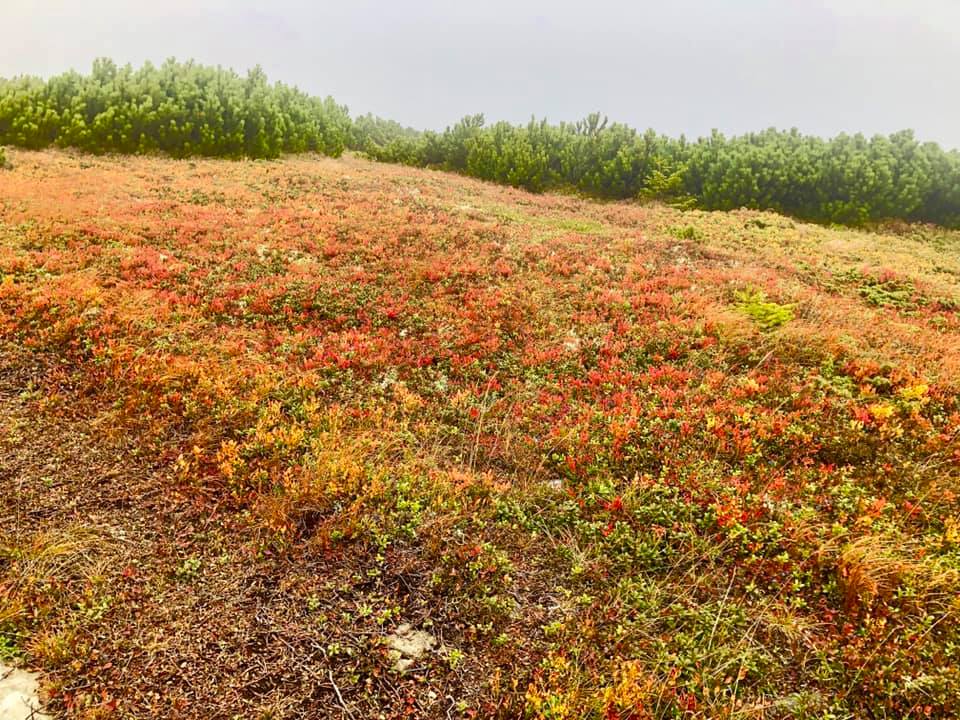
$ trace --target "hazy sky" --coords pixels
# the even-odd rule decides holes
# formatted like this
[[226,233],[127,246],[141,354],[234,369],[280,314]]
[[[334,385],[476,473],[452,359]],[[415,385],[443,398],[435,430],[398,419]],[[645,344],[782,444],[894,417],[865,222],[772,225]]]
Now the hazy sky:
[[94,57],[106,55],[122,62],[160,61],[171,56],[244,69],[260,63],[272,80],[282,80],[315,94],[331,94],[355,113],[373,112],[420,128],[441,128],[468,113],[484,112],[488,120],[526,121],[533,114],[553,120],[575,120],[594,110],[639,128],[697,137],[715,127],[729,134],[774,126],[825,135],[846,131],[890,132],[910,126],[922,138],[960,149],[960,0],[471,0],[339,0],[335,2],[284,0],[0,0],[3,31],[0,46],[0,77],[24,73],[48,75],[70,68],[88,70]]

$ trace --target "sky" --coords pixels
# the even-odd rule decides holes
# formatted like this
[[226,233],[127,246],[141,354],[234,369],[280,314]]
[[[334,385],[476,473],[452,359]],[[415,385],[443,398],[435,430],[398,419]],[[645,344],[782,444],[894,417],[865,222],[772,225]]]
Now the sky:
[[414,127],[440,129],[469,113],[483,112],[488,121],[576,120],[595,110],[637,128],[696,138],[716,128],[729,135],[777,126],[829,137],[841,132],[886,133],[912,127],[921,139],[960,149],[960,0],[471,0],[270,0],[0,0],[3,9],[0,76],[55,74],[71,68],[86,71],[98,55],[137,65],[176,57],[245,70],[259,63],[269,76],[318,95],[332,95],[355,115],[370,112]]

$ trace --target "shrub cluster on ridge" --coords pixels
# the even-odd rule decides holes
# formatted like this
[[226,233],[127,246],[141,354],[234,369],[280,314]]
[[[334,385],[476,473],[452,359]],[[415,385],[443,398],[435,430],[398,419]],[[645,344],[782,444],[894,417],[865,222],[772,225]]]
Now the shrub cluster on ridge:
[[176,157],[199,156],[270,158],[308,150],[338,157],[347,146],[376,160],[445,169],[538,192],[566,188],[594,197],[616,199],[651,197],[682,205],[721,210],[744,207],[777,211],[815,222],[853,225],[892,218],[960,227],[960,152],[944,150],[935,143],[920,143],[908,129],[889,136],[840,135],[828,140],[791,131],[768,130],[729,138],[718,132],[695,141],[636,130],[594,114],[579,122],[554,125],[540,119],[521,126],[503,122],[487,125],[482,114],[469,116],[442,132],[417,131],[368,114],[352,120],[345,107],[280,83],[270,84],[258,66],[243,77],[230,70],[168,60],[159,68],[147,63],[138,70],[99,58],[88,76],[72,71],[47,79],[23,77],[0,81],[0,143],[35,149],[56,145],[97,153],[166,153]]

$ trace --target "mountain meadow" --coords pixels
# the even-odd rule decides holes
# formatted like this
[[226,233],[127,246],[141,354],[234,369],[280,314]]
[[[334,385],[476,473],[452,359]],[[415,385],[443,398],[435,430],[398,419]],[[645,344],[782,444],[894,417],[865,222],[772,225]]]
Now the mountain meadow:
[[134,69],[99,60],[91,74],[0,80],[0,351],[0,661],[40,670],[46,711],[68,718],[696,718],[952,718],[960,713],[960,156],[902,134],[822,140],[788,130],[690,141],[635,131],[593,115],[575,124],[488,125],[477,115],[439,133],[411,130],[265,79],[185,62]]

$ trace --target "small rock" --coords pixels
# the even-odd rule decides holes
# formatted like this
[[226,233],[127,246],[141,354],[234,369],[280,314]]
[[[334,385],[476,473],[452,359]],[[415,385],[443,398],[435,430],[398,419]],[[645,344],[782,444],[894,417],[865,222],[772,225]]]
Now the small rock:
[[50,716],[40,712],[41,705],[38,693],[39,685],[37,675],[26,671],[10,667],[0,663],[0,720],[49,720]]
[[409,624],[405,623],[397,627],[395,631],[387,636],[387,643],[391,650],[390,656],[394,661],[394,667],[397,671],[404,672],[413,665],[415,661],[425,653],[431,651],[437,644],[436,638],[431,634],[421,630],[415,630]]

